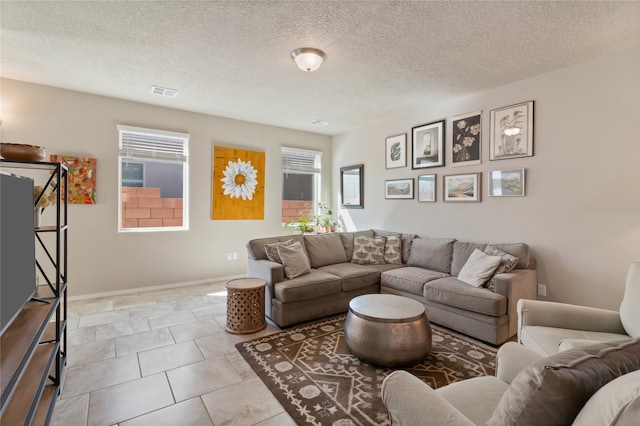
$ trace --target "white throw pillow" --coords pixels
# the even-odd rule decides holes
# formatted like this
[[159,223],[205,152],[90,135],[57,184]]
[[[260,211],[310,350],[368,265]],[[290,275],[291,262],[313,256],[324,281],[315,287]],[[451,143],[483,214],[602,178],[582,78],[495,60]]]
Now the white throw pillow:
[[501,261],[501,257],[488,255],[477,249],[475,249],[460,271],[457,279],[475,287],[480,287],[491,277]]

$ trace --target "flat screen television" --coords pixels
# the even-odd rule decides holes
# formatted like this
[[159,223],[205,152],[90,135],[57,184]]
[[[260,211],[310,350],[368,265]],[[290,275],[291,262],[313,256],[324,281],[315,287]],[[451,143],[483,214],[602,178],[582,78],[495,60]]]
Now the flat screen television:
[[7,173],[0,171],[0,308],[1,328],[0,335],[4,332],[20,311],[25,303],[30,300],[36,290],[35,242],[34,235],[34,183],[32,179]]

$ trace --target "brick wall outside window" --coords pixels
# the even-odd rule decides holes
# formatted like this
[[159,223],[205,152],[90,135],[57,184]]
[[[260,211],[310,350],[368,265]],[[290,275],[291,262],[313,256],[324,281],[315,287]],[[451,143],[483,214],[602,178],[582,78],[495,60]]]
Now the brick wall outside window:
[[171,227],[182,226],[183,222],[183,198],[161,198],[160,188],[144,188],[122,187],[122,228],[129,228],[154,227]]

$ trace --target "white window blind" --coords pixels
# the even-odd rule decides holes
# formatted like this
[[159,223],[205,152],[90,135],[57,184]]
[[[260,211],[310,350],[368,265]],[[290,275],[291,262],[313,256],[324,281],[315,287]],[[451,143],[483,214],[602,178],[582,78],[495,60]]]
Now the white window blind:
[[137,158],[181,162],[186,162],[188,157],[188,147],[189,135],[185,134],[124,126],[118,126],[118,130],[120,135],[119,142],[119,153],[120,157]]
[[320,168],[321,157],[322,153],[320,152],[293,148],[281,147],[282,163],[282,171],[285,173],[320,173],[321,169]]

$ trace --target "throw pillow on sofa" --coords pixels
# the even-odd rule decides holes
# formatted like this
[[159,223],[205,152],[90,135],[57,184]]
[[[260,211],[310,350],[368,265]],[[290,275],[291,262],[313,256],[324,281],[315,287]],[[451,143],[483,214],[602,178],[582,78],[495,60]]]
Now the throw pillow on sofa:
[[312,268],[317,268],[323,266],[334,264],[347,262],[347,256],[340,236],[336,233],[327,233],[329,234],[305,235],[304,240],[310,263]]
[[279,255],[277,250],[278,246],[288,246],[294,243],[293,239],[291,239],[286,241],[277,243],[267,244],[264,245],[265,252],[268,260],[278,263],[282,264],[282,261]]
[[402,240],[400,236],[390,236],[386,238],[384,249],[384,263],[391,264],[402,264]]
[[384,255],[386,237],[376,237],[356,236],[354,239],[354,247],[353,256],[351,262],[358,264],[385,264]]
[[632,340],[620,340],[596,344],[581,348],[564,351],[543,359],[524,369],[516,376],[499,402],[491,419],[486,423],[490,426],[517,425],[567,425],[572,424],[577,415],[591,397],[605,385],[615,379],[640,368],[640,337]]
[[277,247],[278,252],[281,259],[286,277],[292,279],[311,272],[310,262],[302,246],[298,241],[288,246],[281,245]]
[[519,262],[519,258],[511,255],[503,251],[492,245],[488,245],[484,250],[485,253],[489,255],[501,257],[501,261],[497,268],[494,272],[492,277],[486,282],[485,287],[493,291],[494,287],[495,281],[494,282],[495,275],[509,272],[515,268]]
[[501,258],[497,256],[491,256],[477,249],[475,249],[460,271],[458,276],[458,280],[462,281],[474,287],[480,287],[491,277],[501,261]]

